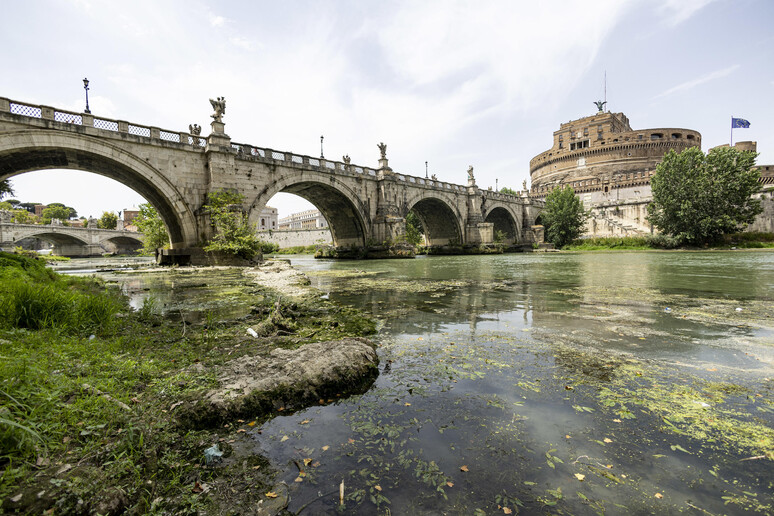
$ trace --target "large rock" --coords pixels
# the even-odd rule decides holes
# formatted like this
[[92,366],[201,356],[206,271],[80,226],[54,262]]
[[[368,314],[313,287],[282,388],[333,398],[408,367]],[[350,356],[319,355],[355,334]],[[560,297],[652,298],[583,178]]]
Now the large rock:
[[220,388],[212,391],[199,400],[185,404],[179,414],[180,421],[187,426],[201,427],[217,425],[225,421],[238,418],[261,418],[281,408],[286,412],[297,410],[319,402],[350,394],[366,392],[378,374],[378,357],[373,343],[364,338],[346,338],[340,340],[311,343],[294,350],[274,349],[268,357],[244,356],[233,360],[220,367],[219,378]]

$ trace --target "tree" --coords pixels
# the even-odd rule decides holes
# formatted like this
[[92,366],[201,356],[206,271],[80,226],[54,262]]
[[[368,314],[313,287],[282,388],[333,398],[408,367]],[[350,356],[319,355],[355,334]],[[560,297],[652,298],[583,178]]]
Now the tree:
[[50,224],[52,219],[58,219],[65,221],[69,219],[72,208],[67,207],[60,203],[52,203],[42,210],[41,215],[42,224]]
[[423,240],[424,229],[420,220],[414,211],[409,211],[406,218],[406,241],[411,245],[416,246],[421,244]]
[[139,213],[134,219],[134,223],[137,227],[139,231],[143,233],[143,250],[147,253],[155,252],[156,249],[169,247],[169,236],[166,226],[155,208],[149,204],[147,203],[139,205]]
[[14,209],[13,212],[12,222],[20,224],[34,224],[36,221],[36,217],[28,211],[24,209]]
[[546,240],[559,248],[563,247],[577,238],[582,234],[585,223],[589,216],[579,198],[575,196],[574,190],[568,185],[563,188],[555,188],[545,197],[545,207],[541,215],[545,228]]
[[697,147],[692,147],[678,154],[673,150],[666,154],[662,162],[657,166],[656,173],[651,179],[653,201],[648,207],[648,220],[662,232],[685,242],[698,245],[716,240],[723,234],[738,231],[752,222],[762,210],[760,200],[751,197],[759,191],[760,172],[753,168],[757,154],[751,151],[742,151],[729,147],[711,149],[706,155]]
[[204,208],[210,216],[211,223],[215,230],[215,234],[211,241],[203,248],[207,251],[219,251],[236,255],[249,260],[259,253],[265,243],[257,236],[255,224],[250,224],[246,215],[242,210],[244,195],[224,190],[217,190],[208,194],[208,201]]
[[517,195],[520,193],[508,187],[503,187],[499,189],[499,192],[502,193],[513,195]]
[[14,195],[14,190],[13,192],[12,186],[9,180],[5,179],[7,180],[4,180],[0,181],[0,199],[8,195]]
[[113,230],[117,228],[118,216],[115,212],[103,212],[103,213],[97,222],[97,227],[101,229],[109,229]]
[[4,201],[0,201],[0,210],[6,210],[6,211],[14,209],[11,203]]

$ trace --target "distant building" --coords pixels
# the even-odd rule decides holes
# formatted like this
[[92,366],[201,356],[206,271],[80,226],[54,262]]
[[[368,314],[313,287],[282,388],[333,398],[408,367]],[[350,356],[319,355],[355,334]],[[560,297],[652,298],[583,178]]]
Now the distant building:
[[279,220],[279,229],[283,230],[320,229],[328,227],[328,223],[319,210],[307,210],[283,218]]
[[139,214],[139,210],[131,210],[123,209],[123,223],[125,227],[132,225],[134,220]]
[[594,115],[565,123],[553,134],[553,147],[530,160],[531,192],[532,197],[542,198],[555,188],[569,185],[587,203],[625,200],[650,196],[650,178],[668,150],[681,151],[688,148],[701,146],[701,135],[697,131],[680,128],[665,128],[633,130],[625,114],[600,111]]
[[257,226],[257,230],[274,230],[278,229],[278,213],[277,209],[269,206],[263,208],[260,214]]

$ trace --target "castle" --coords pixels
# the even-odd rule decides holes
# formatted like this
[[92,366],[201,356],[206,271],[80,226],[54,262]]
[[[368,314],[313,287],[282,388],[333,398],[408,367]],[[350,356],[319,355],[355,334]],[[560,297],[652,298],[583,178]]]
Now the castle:
[[[652,233],[653,229],[647,220],[647,205],[652,201],[650,179],[665,154],[672,149],[679,153],[690,147],[701,147],[701,135],[698,131],[682,128],[661,128],[633,130],[627,117],[622,113],[600,111],[594,115],[563,123],[553,134],[553,147],[530,160],[531,197],[543,198],[556,187],[570,185],[592,215],[587,224],[586,236],[620,236]],[[759,231],[774,231],[774,217],[771,212],[774,206],[771,196],[760,194],[764,199],[764,212],[749,229]],[[774,166],[760,166],[762,187],[774,189]],[[740,150],[756,150],[756,142],[740,142],[734,146]]]

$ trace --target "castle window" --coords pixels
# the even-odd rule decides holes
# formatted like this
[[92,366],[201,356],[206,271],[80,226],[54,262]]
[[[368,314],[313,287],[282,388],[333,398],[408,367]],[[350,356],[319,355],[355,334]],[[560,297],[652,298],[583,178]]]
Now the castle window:
[[261,226],[264,227],[265,227],[265,219],[262,218],[261,221]]
[[650,135],[650,139],[653,140],[659,140],[663,138],[663,134],[661,133],[653,133]]
[[560,141],[558,145],[558,148],[561,149],[563,148],[563,143]]
[[683,136],[679,133],[672,133],[671,137],[673,138],[671,139],[679,139]]
[[688,136],[687,134],[687,138],[688,140],[692,140],[694,139],[694,135],[689,134]]
[[643,139],[643,135],[641,134],[638,135],[638,140],[642,140]]

